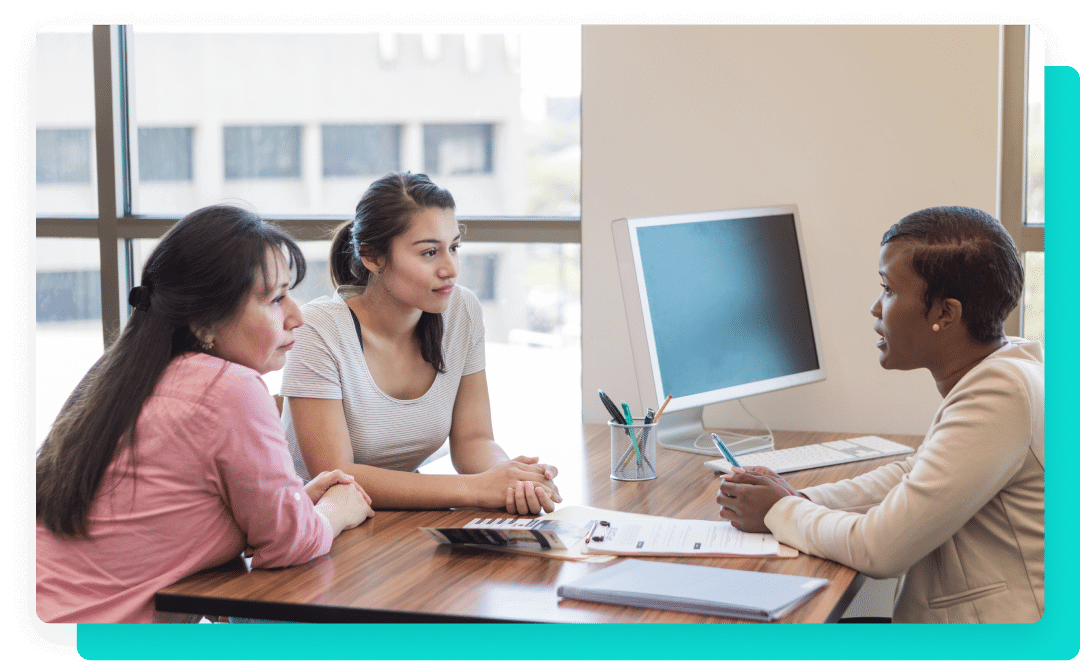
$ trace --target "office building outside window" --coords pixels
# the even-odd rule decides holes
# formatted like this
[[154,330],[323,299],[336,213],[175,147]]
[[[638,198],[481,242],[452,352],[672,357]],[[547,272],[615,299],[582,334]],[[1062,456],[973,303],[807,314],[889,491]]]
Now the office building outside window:
[[80,129],[36,129],[36,180],[38,184],[79,183],[90,183],[91,179],[90,157],[91,133],[90,128]]
[[225,179],[299,178],[301,174],[301,127],[294,125],[272,125],[268,126],[226,126],[223,130]]
[[[240,27],[192,29],[137,26],[126,30],[131,164],[129,224],[119,224],[130,258],[119,274],[123,286],[128,272],[137,283],[146,257],[171,222],[201,206],[223,202],[239,203],[286,227],[301,243],[309,263],[307,277],[295,294],[302,303],[332,291],[327,274],[328,235],[333,226],[352,217],[358,199],[373,179],[393,170],[425,172],[454,195],[459,219],[468,222],[459,283],[475,289],[484,309],[489,383],[497,432],[528,422],[520,417],[522,380],[530,380],[529,394],[552,399],[576,416],[580,411],[579,282],[580,245],[568,241],[562,218],[579,227],[579,30],[576,26],[530,29],[520,32],[366,28],[360,32],[312,28],[301,32]],[[39,40],[38,60],[44,63],[39,109],[62,110],[64,88],[86,89],[89,103],[71,116],[91,128],[95,118],[89,30],[78,49],[71,44],[76,35],[61,33]],[[85,154],[91,182],[80,186],[79,203],[60,212],[83,215],[83,235],[96,235],[93,133]],[[47,323],[77,325],[100,356],[102,323],[75,319],[73,310],[66,321]],[[81,125],[40,114],[39,128],[75,128]],[[41,285],[56,287],[61,269],[42,269]],[[56,396],[65,398],[75,383],[53,385]],[[560,115],[549,114],[548,99],[560,98]],[[49,362],[39,361],[39,379]],[[267,383],[277,391],[273,373]],[[47,248],[56,241],[38,239]]]
[[493,124],[425,124],[424,129],[424,166],[427,173],[434,176],[449,175],[464,175],[493,172]]
[[138,132],[138,141],[139,179],[145,182],[160,181],[179,181],[190,182],[193,177],[192,146],[193,127],[139,127]]
[[378,176],[401,169],[401,124],[325,124],[321,126],[323,177]]

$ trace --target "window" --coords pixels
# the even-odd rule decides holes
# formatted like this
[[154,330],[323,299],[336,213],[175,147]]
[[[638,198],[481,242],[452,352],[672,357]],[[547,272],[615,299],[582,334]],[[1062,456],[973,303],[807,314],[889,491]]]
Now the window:
[[464,175],[493,172],[493,124],[425,124],[424,129],[424,169],[430,175]]
[[362,125],[322,125],[322,136],[323,176],[328,177],[351,176],[378,176],[400,169],[401,126],[393,124],[366,124]]
[[89,183],[91,179],[90,163],[91,159],[91,132],[90,128],[68,129],[40,129],[36,130],[36,180],[38,184],[75,183]]
[[1020,305],[1006,320],[1006,334],[1042,342],[1044,337],[1044,59],[1041,33],[1036,26],[1008,25],[1003,27],[1002,55],[1001,143],[999,219],[1013,238],[1021,255],[1025,273],[1025,283]]
[[225,126],[223,136],[224,141],[223,150],[226,179],[300,178],[301,172],[300,150],[301,146],[301,127],[292,125],[277,125],[273,126]]
[[[1041,30],[1031,26],[1028,31],[1026,62],[1027,68],[1026,123],[1025,136],[1025,227],[1030,230],[1043,227],[1045,222],[1044,202],[1044,49]],[[1044,252],[1041,244],[1040,249],[1031,249],[1023,242],[1022,248],[1026,279],[1023,299],[1022,336],[1031,340],[1044,341],[1045,308],[1044,295]]]
[[[392,170],[425,171],[428,153],[437,165],[432,178],[452,192],[468,234],[459,280],[484,300],[491,393],[496,425],[517,426],[523,375],[532,381],[530,388],[578,413],[580,368],[578,275],[580,251],[578,121],[580,30],[577,26],[536,27],[509,32],[484,28],[440,35],[427,27],[350,29],[306,27],[300,32],[245,27],[97,26],[90,30],[38,34],[36,57],[37,130],[83,129],[84,182],[74,185],[39,185],[37,192],[39,249],[38,396],[37,412],[42,437],[76,382],[102,353],[104,333],[124,318],[128,282],[137,282],[148,251],[178,217],[210,203],[240,202],[277,221],[300,241],[309,263],[307,277],[295,294],[301,304],[331,292],[326,261],[329,230],[352,214],[357,200],[374,177]],[[113,152],[99,158],[93,130],[96,117],[115,119]],[[113,73],[127,70],[127,82],[108,81],[108,69],[92,69],[93,55],[112,58]],[[98,169],[118,175],[115,193],[97,193]],[[124,253],[119,269],[99,259],[100,251],[115,245]],[[77,256],[60,246],[77,244],[94,264],[73,263]],[[131,171],[123,171],[123,149],[130,151]],[[129,145],[125,146],[119,120],[126,120]],[[50,258],[72,263],[42,266]]]
[[39,237],[36,241],[35,360],[35,421],[34,448],[40,445],[65,400],[90,367],[103,353],[98,240],[92,239]]
[[138,128],[139,179],[143,181],[191,181],[193,176],[192,151],[192,141],[193,129],[189,127]]

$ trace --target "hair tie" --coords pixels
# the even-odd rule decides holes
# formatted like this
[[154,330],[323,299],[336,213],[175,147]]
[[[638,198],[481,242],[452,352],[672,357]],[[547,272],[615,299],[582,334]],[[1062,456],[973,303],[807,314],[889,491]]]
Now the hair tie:
[[140,285],[132,288],[129,293],[128,300],[129,304],[137,310],[148,311],[150,308],[150,295],[151,291],[150,287]]

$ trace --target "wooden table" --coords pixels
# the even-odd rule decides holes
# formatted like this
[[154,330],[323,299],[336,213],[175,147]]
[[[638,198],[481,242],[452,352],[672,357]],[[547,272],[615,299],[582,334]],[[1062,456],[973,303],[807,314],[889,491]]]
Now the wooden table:
[[[454,548],[436,543],[417,528],[456,526],[493,513],[489,510],[458,509],[434,511],[381,511],[357,528],[341,533],[328,554],[299,566],[270,570],[251,570],[243,560],[201,572],[159,591],[155,597],[158,610],[278,620],[321,622],[424,622],[717,623],[738,621],[703,615],[558,599],[556,585],[576,579],[609,564],[564,561],[495,551]],[[622,482],[609,479],[609,433],[606,425],[584,425],[579,450],[568,450],[560,459],[544,458],[561,469],[556,481],[567,505],[578,505],[688,519],[718,519],[717,476],[702,463],[710,457],[659,448],[657,480],[641,482]],[[786,616],[782,622],[831,622],[841,617],[865,577],[848,567],[801,553],[798,558],[653,558],[649,559],[829,578],[829,586]],[[788,474],[788,480],[797,488],[852,477],[898,458],[885,458]],[[775,432],[776,445],[781,448],[858,436],[854,434],[810,432]],[[919,446],[920,437],[882,435],[906,445]]]

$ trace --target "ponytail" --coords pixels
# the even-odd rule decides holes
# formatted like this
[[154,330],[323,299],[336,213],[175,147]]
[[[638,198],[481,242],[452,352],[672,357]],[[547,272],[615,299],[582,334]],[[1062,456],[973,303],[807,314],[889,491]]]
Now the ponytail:
[[[366,257],[389,259],[392,241],[407,231],[416,213],[427,208],[455,209],[455,203],[450,193],[432,183],[427,175],[405,172],[388,174],[371,184],[357,204],[355,218],[340,225],[333,233],[329,265],[332,280],[335,286],[348,285],[367,287],[371,279],[371,273],[362,263],[361,248]],[[441,373],[445,372],[442,342],[444,328],[442,314],[424,312],[415,329],[423,359]]]

